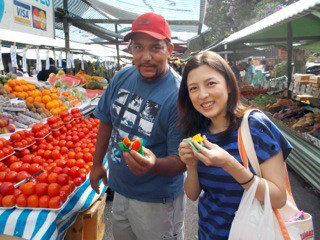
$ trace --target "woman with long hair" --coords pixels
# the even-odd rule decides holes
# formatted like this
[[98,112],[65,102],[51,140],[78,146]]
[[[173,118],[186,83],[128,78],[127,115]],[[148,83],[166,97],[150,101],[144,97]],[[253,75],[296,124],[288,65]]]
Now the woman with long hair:
[[[254,176],[252,166],[249,170],[242,165],[238,147],[238,131],[243,115],[247,109],[241,104],[239,87],[231,68],[223,58],[214,52],[204,52],[193,56],[188,61],[184,70],[178,97],[178,105],[183,133],[187,137],[200,133],[208,138],[204,142],[205,147],[200,146],[197,142],[193,142],[200,152],[193,150],[188,143],[182,141],[179,146],[179,156],[186,165],[187,169],[187,177],[185,183],[185,191],[188,197],[194,201],[198,199],[199,227],[198,235],[200,240],[207,239],[228,239],[230,228],[241,199],[244,190],[250,188]],[[263,114],[257,111],[251,113],[249,117],[249,126],[262,173],[262,177],[267,180],[270,187],[270,200],[273,208],[280,208],[286,203],[285,183],[283,177],[283,162],[287,157],[292,148],[276,126]],[[255,198],[262,202],[264,198],[264,182],[260,180]]]

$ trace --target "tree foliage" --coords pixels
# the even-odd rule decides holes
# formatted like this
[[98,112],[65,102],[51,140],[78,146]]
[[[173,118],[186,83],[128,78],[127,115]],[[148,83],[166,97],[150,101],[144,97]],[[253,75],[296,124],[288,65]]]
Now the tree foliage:
[[206,25],[212,29],[208,37],[212,39],[220,40],[231,34],[240,30],[270,15],[286,6],[291,4],[297,0],[229,0],[208,0],[207,10],[205,22]]

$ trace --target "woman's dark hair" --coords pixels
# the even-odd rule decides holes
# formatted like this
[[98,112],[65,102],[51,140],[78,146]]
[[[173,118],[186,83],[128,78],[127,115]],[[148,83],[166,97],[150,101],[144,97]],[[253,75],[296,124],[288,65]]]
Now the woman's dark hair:
[[187,136],[195,134],[202,130],[205,130],[206,124],[210,124],[210,120],[198,112],[194,107],[189,96],[187,84],[187,79],[189,74],[192,70],[204,65],[208,66],[222,74],[225,78],[228,89],[230,89],[230,93],[228,95],[226,117],[230,120],[230,124],[228,129],[226,132],[237,129],[239,127],[240,121],[246,109],[240,102],[240,92],[237,80],[232,70],[228,64],[221,56],[214,52],[206,51],[207,52],[199,53],[190,57],[184,69],[178,97],[178,108],[180,116],[180,124],[182,129],[182,133]]

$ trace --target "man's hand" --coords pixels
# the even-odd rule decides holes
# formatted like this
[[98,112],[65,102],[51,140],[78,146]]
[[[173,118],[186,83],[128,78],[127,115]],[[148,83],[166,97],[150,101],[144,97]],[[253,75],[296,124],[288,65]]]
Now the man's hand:
[[123,155],[126,161],[126,163],[129,169],[137,175],[141,175],[150,172],[155,165],[156,163],[156,157],[153,153],[153,152],[148,149],[144,147],[143,148],[145,156],[140,155],[137,151],[131,150],[129,154],[128,152],[123,153]]
[[101,178],[103,182],[106,186],[107,184],[107,173],[105,168],[102,164],[100,165],[93,165],[93,166],[90,173],[90,182],[91,186],[93,189],[98,194],[100,193],[99,186],[99,181]]

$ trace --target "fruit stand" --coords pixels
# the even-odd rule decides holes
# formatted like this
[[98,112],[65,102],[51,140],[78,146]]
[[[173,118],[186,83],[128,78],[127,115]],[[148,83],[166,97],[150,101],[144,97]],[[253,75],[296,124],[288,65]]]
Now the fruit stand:
[[[92,189],[88,178],[92,163],[99,120],[89,117],[95,108],[98,101],[103,92],[100,88],[86,91],[83,87],[88,81],[79,82],[79,76],[69,76],[60,72],[60,77],[55,81],[61,84],[39,82],[34,79],[15,79],[11,77],[3,81],[3,85],[0,89],[0,125],[1,129],[0,140],[0,239],[2,234],[27,239],[64,239],[68,229],[75,221],[80,213],[88,209],[100,196]],[[100,186],[100,193],[104,194],[107,188],[101,181]],[[92,81],[103,81],[105,87],[107,86],[104,80],[100,78]]]
[[290,167],[314,187],[315,189],[320,190],[320,167],[319,163],[320,155],[320,120],[319,89],[320,77],[306,74],[295,74],[294,81],[291,86],[293,93],[293,99],[286,99],[286,91],[284,87],[279,87],[282,83],[285,87],[285,82],[272,83],[273,87],[269,84],[266,94],[257,95],[243,95],[243,102],[247,105],[251,105],[260,109],[265,112],[268,117],[281,129],[285,136],[290,142],[294,148],[287,161]]

